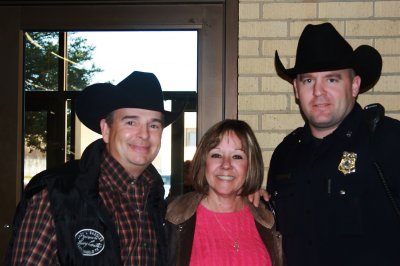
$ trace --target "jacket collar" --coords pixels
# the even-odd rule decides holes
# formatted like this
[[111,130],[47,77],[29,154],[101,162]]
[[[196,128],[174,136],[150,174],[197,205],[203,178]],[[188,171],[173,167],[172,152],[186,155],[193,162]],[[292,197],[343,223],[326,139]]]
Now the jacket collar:
[[[183,195],[174,200],[168,206],[167,212],[166,219],[173,224],[177,225],[183,223],[193,216],[196,212],[197,208],[201,201],[205,196],[196,192],[191,192]],[[245,198],[245,203],[249,208],[255,220],[263,226],[267,228],[272,228],[275,222],[274,219],[273,214],[263,206],[263,205],[257,208]]]

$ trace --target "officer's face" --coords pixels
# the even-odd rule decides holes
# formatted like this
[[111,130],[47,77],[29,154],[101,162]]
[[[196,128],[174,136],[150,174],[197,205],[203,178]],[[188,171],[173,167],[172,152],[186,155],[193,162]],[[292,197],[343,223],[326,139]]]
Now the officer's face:
[[102,135],[104,140],[107,144],[107,148],[110,153],[131,175],[136,176],[140,175],[145,168],[154,160],[158,153],[160,148],[163,129],[161,112],[135,108],[122,108],[115,111],[112,124],[108,125],[103,118],[101,122]]
[[352,109],[359,91],[361,80],[359,76],[355,76],[353,71],[348,68],[343,70],[299,74],[294,81],[295,95],[299,101],[301,109],[308,121],[310,125],[313,135],[318,138],[322,138],[334,131]]

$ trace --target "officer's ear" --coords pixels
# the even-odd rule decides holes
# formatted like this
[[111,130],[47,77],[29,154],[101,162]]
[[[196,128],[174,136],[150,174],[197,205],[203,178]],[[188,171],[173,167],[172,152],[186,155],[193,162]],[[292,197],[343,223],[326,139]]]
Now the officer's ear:
[[358,96],[361,83],[361,77],[357,75],[355,76],[354,77],[352,81],[352,95],[355,99]]

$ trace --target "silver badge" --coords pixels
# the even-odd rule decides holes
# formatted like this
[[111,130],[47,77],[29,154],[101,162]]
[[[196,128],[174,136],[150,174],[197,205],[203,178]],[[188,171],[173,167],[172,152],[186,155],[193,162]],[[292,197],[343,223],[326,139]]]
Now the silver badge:
[[356,165],[357,154],[353,152],[350,152],[344,151],[340,162],[338,166],[338,170],[342,172],[345,175],[355,172],[356,170],[355,163]]
[[91,229],[83,229],[79,231],[75,234],[75,236],[76,246],[83,256],[93,256],[97,255],[102,252],[105,246],[105,240],[102,234],[99,232],[95,230]]

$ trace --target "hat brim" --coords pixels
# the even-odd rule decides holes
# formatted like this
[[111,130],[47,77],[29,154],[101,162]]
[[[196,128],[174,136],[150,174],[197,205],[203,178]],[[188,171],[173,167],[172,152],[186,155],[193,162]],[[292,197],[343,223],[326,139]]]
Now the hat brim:
[[354,61],[353,66],[356,73],[358,75],[361,77],[360,93],[366,92],[374,86],[378,81],[381,75],[382,67],[382,58],[379,52],[374,48],[370,46],[366,45],[362,45],[355,49],[354,54]]
[[294,68],[288,69],[286,69],[280,59],[279,55],[277,51],[275,51],[275,68],[278,75],[278,76],[287,81],[291,83],[293,83],[293,80],[296,78],[297,74],[295,69]]

